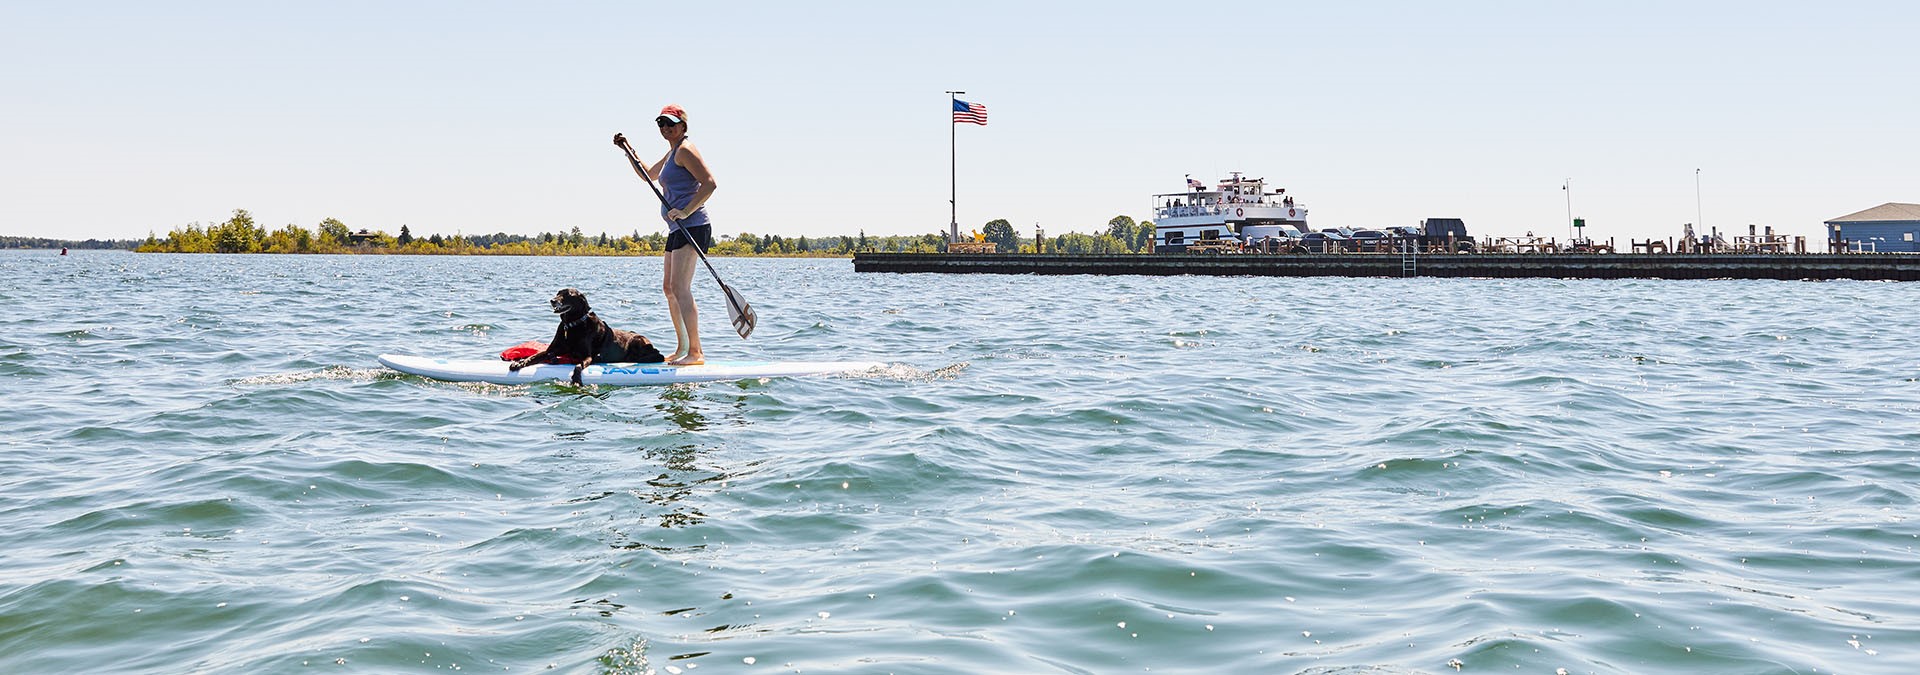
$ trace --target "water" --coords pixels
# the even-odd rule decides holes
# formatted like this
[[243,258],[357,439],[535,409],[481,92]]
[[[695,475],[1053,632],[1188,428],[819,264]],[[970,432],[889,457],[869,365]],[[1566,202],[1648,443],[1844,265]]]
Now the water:
[[0,549],[0,672],[1063,673],[1911,673],[1920,662],[1920,537],[1919,386],[1913,338],[1920,284],[1843,282],[1169,278],[855,275],[846,260],[717,260],[761,315],[753,340],[734,339],[711,280],[696,278],[713,358],[882,359],[893,367],[859,376],[643,388],[506,387],[439,383],[380,370],[383,351],[482,356],[553,329],[544,301],[560,286],[582,287],[608,322],[670,341],[655,259],[171,256],[85,251],[0,253]]

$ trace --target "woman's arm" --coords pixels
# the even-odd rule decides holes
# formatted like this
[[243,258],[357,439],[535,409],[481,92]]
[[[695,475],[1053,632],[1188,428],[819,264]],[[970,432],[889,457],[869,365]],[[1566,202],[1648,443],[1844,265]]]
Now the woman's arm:
[[646,165],[643,161],[642,167],[646,172],[648,180],[659,180],[667,158],[663,157],[661,160],[657,161],[650,165]]
[[614,144],[626,151],[636,167],[645,174],[647,180],[658,180],[666,159],[665,158],[650,165],[638,159],[632,149],[627,143],[624,134],[616,133],[613,140]]

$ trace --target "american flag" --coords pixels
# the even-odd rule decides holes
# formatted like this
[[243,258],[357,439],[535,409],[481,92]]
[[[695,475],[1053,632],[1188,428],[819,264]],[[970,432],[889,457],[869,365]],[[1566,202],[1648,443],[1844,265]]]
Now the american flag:
[[952,103],[953,109],[953,123],[960,123],[965,122],[977,124],[983,126],[987,124],[987,108],[983,105],[954,99]]

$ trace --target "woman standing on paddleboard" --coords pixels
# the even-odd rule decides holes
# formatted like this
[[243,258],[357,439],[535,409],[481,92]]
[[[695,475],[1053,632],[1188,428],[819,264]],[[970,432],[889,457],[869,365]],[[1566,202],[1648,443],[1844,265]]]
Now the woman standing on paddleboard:
[[698,255],[690,246],[698,246],[701,253],[712,246],[712,228],[704,205],[716,190],[716,184],[697,149],[687,138],[686,112],[679,105],[666,105],[655,119],[662,138],[670,144],[670,152],[659,162],[646,168],[649,178],[658,180],[664,188],[666,203],[662,205],[662,214],[670,223],[664,259],[663,287],[676,333],[676,347],[665,363],[672,365],[698,365],[704,363],[704,353],[699,343],[698,313],[690,287]]

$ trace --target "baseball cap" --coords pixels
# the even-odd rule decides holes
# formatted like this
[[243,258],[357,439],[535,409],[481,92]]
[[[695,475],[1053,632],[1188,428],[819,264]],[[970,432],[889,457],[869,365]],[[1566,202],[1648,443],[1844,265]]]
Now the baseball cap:
[[656,121],[663,119],[675,124],[686,122],[686,113],[679,105],[669,104],[662,108]]

